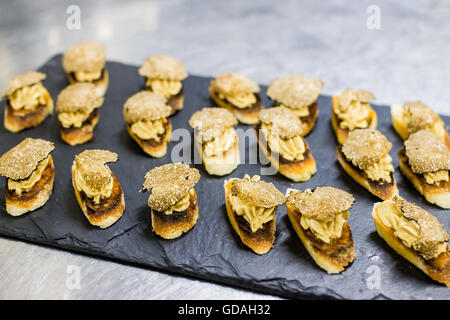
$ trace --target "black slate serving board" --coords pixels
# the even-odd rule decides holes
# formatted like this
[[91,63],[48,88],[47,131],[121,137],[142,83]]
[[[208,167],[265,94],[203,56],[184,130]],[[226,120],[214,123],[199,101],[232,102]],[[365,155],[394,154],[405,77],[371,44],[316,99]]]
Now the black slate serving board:
[[[0,131],[0,155],[27,137],[42,138],[55,142],[56,149],[53,153],[56,171],[53,195],[42,209],[14,218],[6,213],[4,193],[0,192],[0,235],[144,266],[290,298],[387,299],[450,299],[450,289],[435,282],[395,253],[376,233],[371,214],[373,203],[379,201],[345,174],[337,162],[335,153],[336,141],[330,125],[330,97],[319,97],[320,114],[316,126],[307,139],[317,163],[318,171],[308,182],[294,183],[278,174],[261,178],[274,183],[283,193],[288,188],[306,189],[318,186],[331,185],[351,192],[356,200],[349,219],[356,247],[356,261],[340,275],[329,275],[316,265],[296,235],[287,217],[285,205],[278,208],[276,239],[273,249],[266,255],[258,256],[243,245],[229,223],[224,205],[223,180],[233,177],[242,178],[244,174],[260,174],[261,164],[244,164],[227,177],[213,177],[208,175],[201,164],[195,166],[203,175],[196,187],[200,217],[196,225],[190,232],[175,240],[163,240],[152,232],[146,193],[139,193],[144,175],[150,168],[171,162],[171,150],[180,143],[192,147],[190,136],[170,143],[167,156],[160,159],[153,159],[145,155],[127,133],[122,115],[122,108],[126,99],[143,88],[145,80],[137,74],[137,67],[109,61],[107,67],[110,73],[110,84],[100,114],[100,121],[93,141],[81,146],[71,147],[60,141],[57,118],[53,116],[40,126],[18,134],[9,133],[1,126]],[[76,201],[71,183],[70,168],[75,155],[90,148],[104,148],[119,153],[119,163],[109,165],[117,176],[125,192],[126,210],[122,218],[110,228],[102,230],[90,225],[82,213]],[[393,144],[392,154],[396,171],[395,175],[402,196],[428,210],[438,218],[448,231],[449,213],[425,202],[398,170],[397,152],[403,144],[392,128],[389,108],[375,106],[379,119],[379,128]],[[171,118],[173,129],[185,128],[192,132],[187,123],[194,110],[212,105],[208,92],[209,78],[190,76],[184,82],[185,106],[183,110]],[[59,92],[68,84],[61,65],[62,55],[56,55],[38,70],[48,74],[44,83],[55,100]],[[271,105],[263,88],[262,99],[266,106]],[[373,286],[378,275],[381,286]],[[1,179],[0,190],[4,189],[5,179]],[[443,117],[446,124],[450,124],[450,118]],[[244,130],[250,127],[240,125]]]

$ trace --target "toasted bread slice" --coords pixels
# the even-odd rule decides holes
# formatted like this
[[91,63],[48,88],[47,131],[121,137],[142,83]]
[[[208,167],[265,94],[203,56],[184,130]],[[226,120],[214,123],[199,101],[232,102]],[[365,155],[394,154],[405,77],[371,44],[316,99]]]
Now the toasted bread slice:
[[165,239],[174,239],[179,237],[190,230],[194,227],[197,221],[199,216],[198,211],[198,206],[197,197],[195,189],[190,189],[194,191],[190,195],[190,202],[189,206],[185,211],[181,212],[174,212],[170,214],[166,214],[163,212],[159,212],[151,209],[151,218],[153,230],[155,233]]
[[333,239],[329,244],[317,238],[310,230],[304,230],[300,223],[301,213],[290,203],[286,201],[286,205],[288,216],[298,236],[307,250],[318,266],[325,270],[329,274],[341,273],[355,258],[355,250],[354,243],[349,223],[344,224],[341,236],[339,239]]
[[85,143],[89,141],[93,138],[94,129],[98,123],[99,117],[98,109],[95,109],[91,114],[87,120],[85,120],[80,128],[71,127],[67,128],[60,126],[60,131],[61,139],[69,145],[73,146]]
[[255,124],[259,122],[259,113],[264,107],[259,94],[255,94],[257,100],[251,107],[241,109],[234,106],[226,100],[220,99],[214,90],[210,86],[209,89],[212,98],[217,105],[230,111],[238,120],[240,122],[244,124]]
[[342,152],[342,146],[338,145],[336,151],[338,160],[344,170],[358,183],[369,191],[369,192],[383,200],[387,200],[391,199],[396,195],[398,195],[398,190],[395,178],[393,173],[391,173],[391,182],[389,183],[377,181],[370,180],[365,172],[354,166],[351,162],[347,161],[346,157]]
[[40,180],[33,186],[31,190],[24,192],[20,195],[16,195],[15,191],[8,190],[7,183],[5,187],[6,209],[7,213],[13,216],[19,216],[25,213],[33,211],[45,205],[49,199],[52,193],[55,173],[55,169],[51,155],[49,155],[49,161],[47,166],[43,172]]
[[[395,104],[391,106],[391,109],[392,123],[395,130],[402,140],[404,140],[408,139],[409,135],[407,124],[403,121],[403,106],[401,105]],[[445,131],[445,136],[444,134],[443,142],[448,146],[446,147],[450,148],[450,139],[447,131]]]
[[125,198],[121,186],[113,172],[112,176],[114,180],[112,192],[109,198],[101,200],[99,204],[95,204],[91,198],[90,198],[83,192],[78,191],[75,185],[74,178],[74,172],[72,168],[72,181],[77,201],[82,211],[88,220],[92,225],[100,227],[102,229],[107,228],[120,219],[125,209]]
[[276,218],[264,224],[263,227],[256,232],[251,231],[249,223],[242,217],[238,215],[233,211],[229,198],[231,187],[232,179],[224,182],[225,203],[228,217],[232,226],[244,244],[258,254],[264,254],[270,251],[275,240]]
[[378,211],[383,206],[383,202],[379,202],[374,204],[372,215],[375,223],[376,230],[380,237],[384,239],[391,248],[434,280],[444,284],[448,287],[450,287],[450,249],[447,244],[447,251],[435,258],[427,261],[414,250],[405,246],[401,240],[394,233],[393,229],[383,224],[378,215]]
[[258,143],[265,155],[270,161],[273,166],[277,169],[279,173],[288,178],[296,182],[305,181],[309,180],[317,171],[315,160],[309,147],[306,141],[304,140],[306,150],[304,154],[304,159],[291,161],[285,159],[280,155],[271,151],[263,136],[259,135],[259,125],[255,126],[257,138]]
[[182,90],[177,94],[175,95],[170,97],[167,103],[172,109],[171,115],[175,114],[178,111],[182,110],[184,105],[184,97],[183,90]]
[[202,145],[196,141],[197,150],[202,150],[201,154],[203,163],[207,172],[211,175],[223,176],[229,174],[236,169],[240,162],[240,155],[239,151],[238,138],[236,134],[234,145],[229,149],[222,153],[222,155],[213,157],[206,157],[203,152],[204,148],[204,145]]
[[[337,107],[338,103],[338,96],[333,96],[332,99],[332,104],[331,121],[332,127],[335,133],[337,140],[338,144],[343,144],[347,138],[350,131],[349,129],[342,129],[339,124],[340,124],[340,120],[339,120],[335,111]],[[369,118],[369,123],[368,128],[376,129],[377,127],[377,115],[375,111],[371,108]]]
[[159,142],[153,139],[147,140],[142,140],[131,131],[131,126],[127,125],[127,130],[131,138],[137,142],[144,152],[151,156],[155,158],[160,158],[166,155],[167,151],[167,144],[171,139],[171,135],[172,129],[170,121],[168,121],[164,124],[165,132],[160,136],[160,140]]
[[398,152],[399,165],[400,169],[403,173],[418,191],[424,196],[427,201],[440,207],[446,209],[450,209],[450,181],[441,181],[439,185],[431,185],[425,182],[425,178],[421,175],[416,174],[412,171],[410,166],[408,162],[408,159],[404,153],[404,147]]
[[[98,79],[90,82],[93,83],[96,87],[96,94],[99,98],[100,97],[104,96],[107,90],[109,83],[109,74],[107,69],[103,69],[102,72],[101,77]],[[71,73],[67,75],[70,84],[72,84],[80,81],[75,78],[73,73]]]
[[46,105],[39,105],[36,109],[31,111],[21,110],[15,111],[9,103],[7,99],[4,114],[4,125],[5,129],[11,132],[16,133],[29,128],[35,127],[41,124],[47,117],[49,115],[53,113],[53,100],[49,94],[45,96],[46,101]]

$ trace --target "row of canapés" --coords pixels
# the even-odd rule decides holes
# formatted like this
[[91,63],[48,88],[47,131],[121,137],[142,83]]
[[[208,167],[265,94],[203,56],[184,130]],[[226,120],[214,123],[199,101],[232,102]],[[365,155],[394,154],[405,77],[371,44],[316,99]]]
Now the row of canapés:
[[[243,243],[257,254],[264,254],[270,251],[275,241],[277,207],[285,203],[289,219],[299,238],[316,263],[328,273],[340,273],[355,260],[355,247],[350,226],[347,222],[354,199],[350,193],[333,187],[318,187],[313,190],[300,191],[289,188],[284,194],[271,183],[261,181],[259,176],[245,176],[241,179],[234,178],[224,181],[224,198],[229,221]],[[449,236],[437,219],[427,211],[395,195],[393,198],[374,205],[372,214],[377,232],[397,252],[435,280],[450,287],[450,249],[448,245]],[[181,163],[172,163],[152,168],[144,177],[143,190],[152,191],[148,199],[153,231],[164,239],[174,239],[191,230],[199,217],[199,208],[195,186],[201,177],[198,170]],[[5,191],[7,213],[17,216],[41,207],[49,200],[52,192],[55,170],[51,154],[54,149],[53,143],[40,139],[27,138],[0,158],[0,173],[9,177]],[[107,164],[118,160],[118,155],[107,150],[86,150],[76,156],[72,166],[72,182],[76,198],[82,211],[90,223],[101,228],[107,228],[119,220],[125,209],[124,193],[118,180]],[[27,185],[19,185],[26,180]]]
[[[314,127],[319,111],[317,100],[322,86],[322,81],[295,75],[290,75],[275,79],[268,88],[267,94],[274,102],[274,107],[265,109],[259,95],[260,87],[249,78],[233,73],[224,73],[212,81],[209,90],[213,99],[221,108],[205,108],[193,114],[188,123],[197,131],[195,142],[200,153],[207,172],[213,175],[228,175],[239,165],[238,137],[234,128],[238,122],[255,125],[258,141],[263,151],[280,173],[294,181],[307,181],[317,170],[313,154],[304,138]],[[337,151],[339,161],[347,172],[370,192],[384,200],[389,199],[398,192],[393,173],[392,158],[388,155],[392,146],[380,132],[376,131],[377,115],[370,105],[373,95],[365,90],[348,89],[332,98],[331,122],[339,144]],[[450,208],[449,155],[450,140],[444,123],[437,113],[423,103],[417,101],[393,106],[391,110],[393,125],[398,133],[407,142],[399,154],[400,168],[420,193],[430,202],[445,208]],[[123,113],[128,133],[148,155],[162,158],[166,153],[172,130],[170,116],[183,108],[184,95],[182,82],[188,75],[180,61],[168,56],[151,56],[143,63],[138,73],[146,78],[146,89],[130,97],[124,104]],[[92,139],[95,127],[99,120],[98,108],[102,105],[109,78],[105,63],[105,51],[101,45],[91,42],[82,42],[69,48],[63,58],[63,67],[71,84],[59,93],[56,105],[62,140],[71,145],[82,144]],[[4,120],[5,126],[8,130],[15,132],[40,124],[53,109],[53,100],[41,82],[45,77],[43,73],[33,72],[15,77],[8,86]]]
[[[295,181],[306,181],[317,171],[312,153],[303,137],[312,130],[318,114],[317,100],[322,85],[321,81],[293,75],[273,80],[266,94],[275,102],[275,107],[264,109],[259,96],[260,87],[245,76],[227,73],[213,80],[210,87],[211,96],[221,108],[205,108],[194,113],[188,123],[199,132],[195,140],[209,174],[227,175],[238,166],[238,141],[234,126],[239,121],[255,125],[260,146],[280,173]],[[390,201],[398,193],[393,173],[392,158],[388,155],[392,146],[380,132],[375,130],[378,116],[370,106],[373,95],[363,90],[348,89],[333,99],[331,121],[339,143],[337,150],[338,158],[344,169],[359,183],[383,200]],[[450,155],[446,145],[449,139],[443,122],[436,113],[422,103],[414,102],[395,107],[392,111],[394,126],[402,138],[407,139],[399,155],[400,167],[417,188],[431,202],[448,207],[450,191],[448,177]],[[124,115],[130,135],[150,155],[157,157],[165,155],[171,131],[169,116],[183,107],[182,79],[187,76],[181,63],[170,57],[157,56],[148,58],[140,70],[140,74],[146,76],[148,89],[129,98],[124,106]],[[90,133],[86,140],[92,139],[94,125],[98,120],[97,107],[103,103],[95,87],[108,77],[103,63],[95,78],[86,68],[79,72],[68,67],[72,64],[88,65],[87,60],[94,55],[91,43],[82,43],[68,50],[62,61],[70,79],[94,83],[76,83],[63,90],[58,97],[57,105],[63,141],[81,144],[80,133]],[[115,157],[106,151],[86,151],[74,164],[74,184],[83,211],[91,213],[90,222],[97,216],[102,217],[95,205],[103,204],[102,209],[122,201],[108,202],[122,194],[106,163]],[[37,160],[31,165],[22,165],[28,160],[20,159],[24,153],[20,145],[0,159],[1,174],[8,178],[6,192],[20,202],[47,178],[48,157]],[[241,237],[247,245],[256,241],[266,225],[272,235],[271,220],[255,228],[259,221],[274,218],[274,210],[270,211],[265,204],[239,207],[235,200],[235,213],[241,223]],[[394,219],[390,229],[407,248],[418,250],[425,243],[431,248],[446,247],[446,241],[430,240],[423,231],[431,218],[422,211],[423,220],[405,213],[404,219],[414,220],[416,230],[400,223],[404,220]],[[326,208],[322,213],[318,209],[316,219],[309,225],[303,220],[303,231],[307,230],[327,245],[342,238],[347,214],[333,215]],[[42,74],[38,82],[28,80],[29,74],[12,81],[7,93],[7,113],[13,109],[10,97],[29,97],[32,88],[42,80]],[[191,198],[185,192],[183,199],[173,196],[176,200],[165,213],[185,216],[185,225],[190,229],[195,221],[189,225],[187,212],[180,211]],[[106,211],[107,222],[99,221],[96,225],[107,226],[116,221],[113,214],[120,217],[124,209],[120,207]],[[250,184],[244,184],[241,199],[251,199],[250,194],[259,181],[254,181]],[[317,235],[334,228],[341,232],[325,241]],[[15,162],[30,170],[19,176],[14,174]],[[153,228],[161,236],[165,236],[163,231],[158,231],[158,219],[152,218]],[[29,108],[18,108],[22,115],[30,116]],[[44,205],[47,200],[42,196],[34,208]],[[172,228],[173,235],[165,237],[174,237],[184,232]],[[163,194],[157,187],[149,198]],[[17,154],[14,161],[8,160],[10,153]],[[163,210],[154,203],[156,212]],[[40,101],[37,108],[43,105]]]

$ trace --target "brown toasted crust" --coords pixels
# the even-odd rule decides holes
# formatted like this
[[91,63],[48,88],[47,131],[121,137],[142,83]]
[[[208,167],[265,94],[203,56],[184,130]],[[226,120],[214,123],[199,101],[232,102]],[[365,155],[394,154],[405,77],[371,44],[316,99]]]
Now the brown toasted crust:
[[190,196],[190,203],[189,208],[182,212],[174,212],[168,215],[163,212],[161,212],[151,209],[151,216],[153,231],[158,235],[165,239],[174,239],[189,231],[194,227],[199,216],[198,211],[197,195],[194,188],[193,192]]
[[99,119],[98,109],[94,109],[89,118],[85,120],[80,128],[70,127],[72,128],[65,128],[60,126],[61,139],[69,145],[73,146],[85,143],[89,141],[93,138],[94,129],[98,123]]
[[233,210],[229,201],[229,196],[231,189],[232,180],[228,180],[224,185],[225,201],[227,214],[231,224],[243,243],[245,245],[252,249],[256,254],[264,254],[270,251],[275,240],[275,236],[276,222],[275,218],[271,221],[265,223],[261,229],[254,233],[252,232],[248,223],[245,219],[237,215]]
[[317,264],[319,266],[330,274],[342,272],[355,258],[355,248],[350,226],[347,222],[344,224],[341,236],[339,239],[334,239],[328,244],[319,239],[309,230],[304,230],[300,224],[301,214],[290,202],[286,202],[286,205],[288,216],[298,236],[311,256]]
[[[332,106],[331,121],[332,127],[335,133],[337,141],[339,144],[343,144],[347,138],[350,131],[350,130],[346,129],[342,129],[339,125],[341,121],[339,120],[335,111],[334,111],[338,104],[339,98],[338,96],[333,96],[332,99]],[[377,115],[375,111],[371,108],[370,121],[368,128],[376,129],[377,127]]]
[[74,173],[72,169],[72,181],[77,201],[82,211],[90,223],[103,229],[108,227],[115,223],[122,215],[125,209],[125,201],[123,192],[121,186],[113,172],[112,176],[114,180],[112,192],[109,198],[101,200],[99,204],[95,204],[91,198],[87,197],[83,191],[79,192],[75,186],[75,183],[73,179]]
[[31,111],[26,111],[22,110],[18,111],[13,110],[9,103],[7,99],[4,114],[4,125],[7,130],[11,132],[16,133],[29,128],[35,127],[39,125],[46,119],[49,114],[49,108],[48,104],[53,105],[53,100],[49,95],[47,105],[39,105],[35,110]]
[[301,122],[302,120],[303,130],[303,136],[305,136],[309,134],[312,130],[313,129],[319,114],[318,104],[317,101],[307,107],[309,108],[309,115],[305,117],[300,117]]
[[6,210],[10,215],[17,216],[21,215],[27,212],[33,211],[44,205],[48,200],[52,193],[55,171],[53,161],[51,155],[49,155],[49,161],[47,166],[44,170],[40,179],[32,188],[32,189],[19,195],[7,188],[7,183],[5,186]]
[[405,246],[401,240],[395,235],[393,229],[383,224],[377,213],[377,207],[382,203],[375,203],[372,214],[377,232],[387,243],[387,244],[399,254],[417,267],[434,280],[444,284],[448,287],[450,287],[450,250],[447,244],[447,251],[435,258],[430,260],[426,260],[415,251]]
[[437,205],[441,207],[446,209],[450,209],[450,181],[441,181],[439,185],[431,185],[426,183],[425,179],[422,175],[414,173],[411,168],[408,162],[408,159],[404,153],[404,147],[398,153],[399,165],[400,169],[403,173],[413,185],[425,198],[429,202]]
[[171,115],[175,114],[178,111],[183,109],[184,103],[184,94],[182,89],[178,94],[175,95],[170,97],[167,103],[172,109]]
[[266,142],[260,140],[265,139],[259,133],[260,126],[256,125],[255,127],[257,139],[259,145],[262,150],[267,158],[271,161],[272,165],[279,171],[279,173],[292,180],[296,182],[309,180],[317,171],[315,160],[312,154],[311,150],[306,142],[304,140],[306,149],[303,160],[298,160],[290,161],[285,159],[280,155],[273,153]]
[[255,124],[259,122],[259,113],[264,107],[264,106],[258,93],[254,93],[257,99],[256,103],[251,106],[247,108],[241,109],[234,106],[227,101],[219,98],[217,94],[213,90],[210,85],[209,89],[211,96],[215,103],[221,107],[226,109],[233,113],[236,118],[237,118],[239,122],[246,124]]
[[142,140],[131,131],[131,126],[127,124],[127,130],[131,138],[137,142],[144,152],[151,156],[155,158],[160,158],[166,155],[167,151],[167,144],[171,139],[171,135],[172,129],[171,124],[169,119],[164,125],[165,129],[164,133],[160,136],[162,137],[158,143],[155,139],[146,140]]
[[398,194],[398,190],[394,175],[395,174],[391,173],[391,183],[382,183],[368,179],[367,174],[363,171],[353,165],[351,162],[347,161],[342,151],[342,145],[338,145],[336,149],[337,157],[339,162],[345,171],[358,183],[369,191],[369,192],[383,200],[388,200]]
[[[109,82],[109,73],[108,71],[105,67],[102,71],[101,77],[100,78],[90,82],[95,85],[96,89],[96,95],[100,97],[100,96],[104,96],[107,90]],[[67,75],[69,83],[72,84],[79,82],[79,81],[75,79],[74,74],[75,73],[69,73]]]

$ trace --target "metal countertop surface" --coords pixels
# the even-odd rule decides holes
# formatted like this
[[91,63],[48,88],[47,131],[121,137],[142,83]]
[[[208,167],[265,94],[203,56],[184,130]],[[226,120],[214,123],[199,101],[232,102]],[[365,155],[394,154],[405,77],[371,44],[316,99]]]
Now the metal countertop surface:
[[[420,99],[442,114],[450,114],[450,7],[449,1],[387,1],[341,1],[267,1],[238,0],[224,1],[178,0],[152,1],[13,1],[0,0],[0,88],[3,93],[10,78],[18,74],[34,70],[55,54],[60,53],[76,42],[89,39],[103,43],[107,51],[107,59],[138,65],[150,54],[168,54],[177,57],[191,74],[213,76],[229,71],[242,73],[263,84],[267,84],[275,77],[290,73],[297,73],[324,80],[323,93],[331,95],[348,87],[362,88],[375,93],[376,103],[389,104]],[[263,299],[275,297],[133,266],[8,239],[0,238],[0,299]],[[73,4],[80,10],[80,29],[73,29]],[[373,10],[379,10],[379,29],[373,27]],[[80,274],[80,285],[73,285],[74,275]]]

